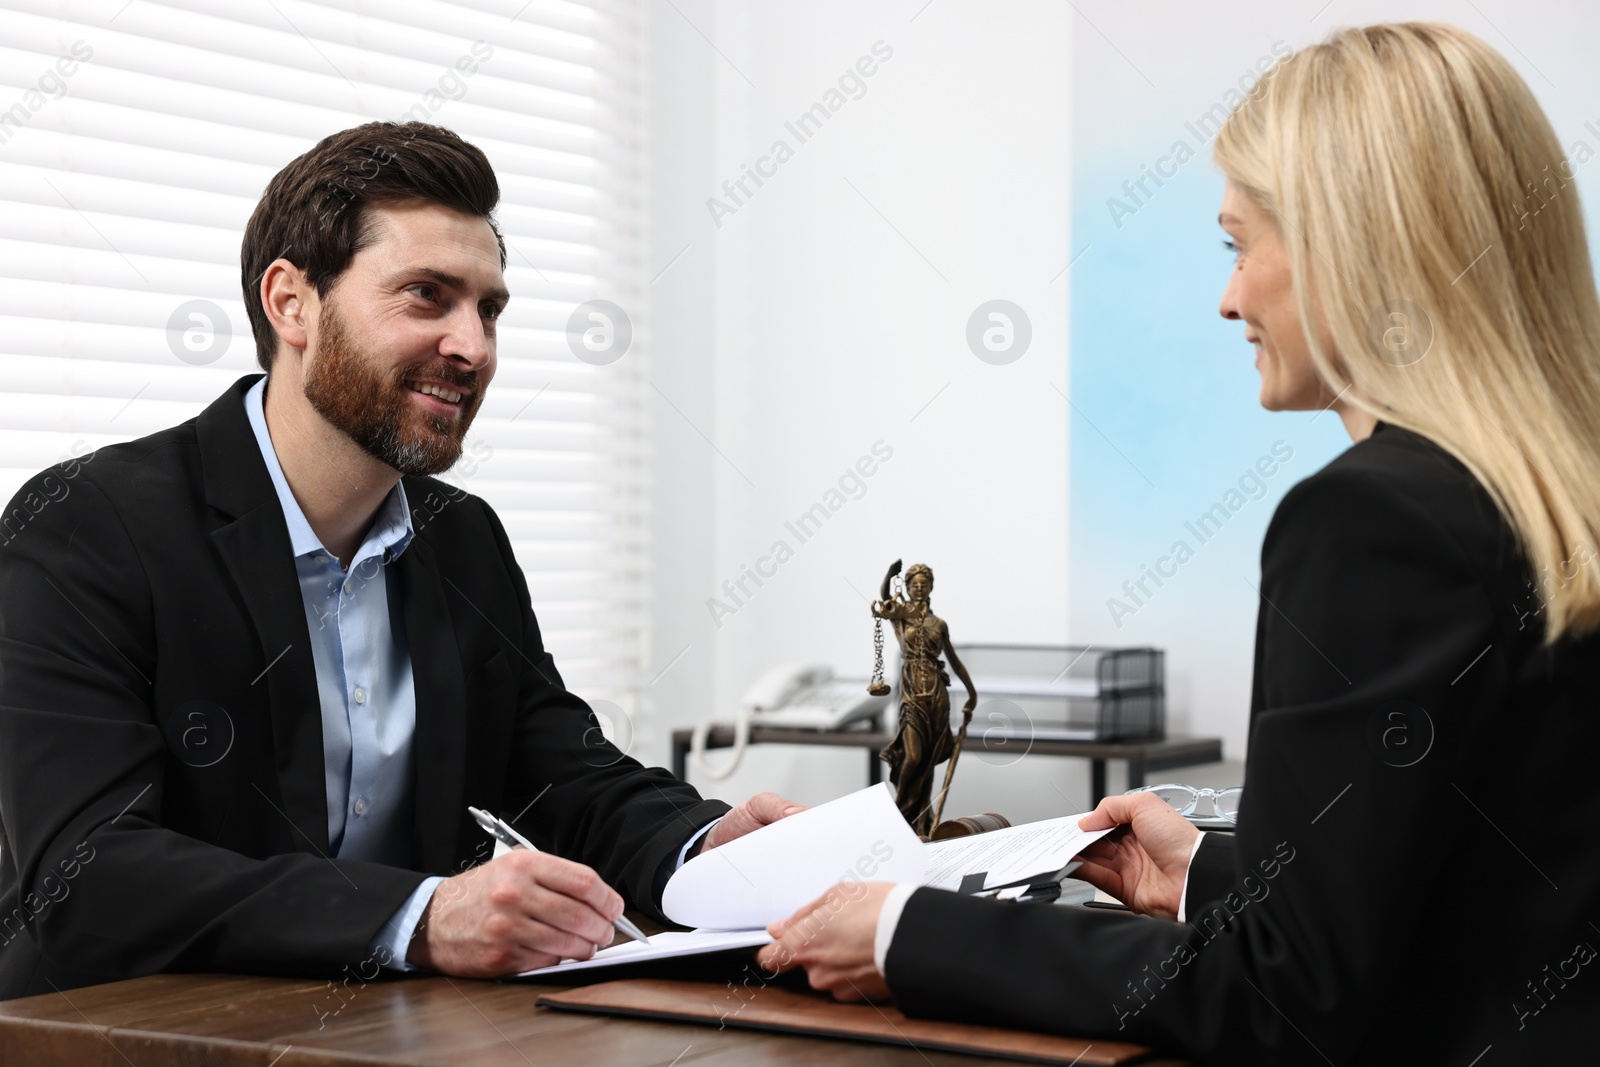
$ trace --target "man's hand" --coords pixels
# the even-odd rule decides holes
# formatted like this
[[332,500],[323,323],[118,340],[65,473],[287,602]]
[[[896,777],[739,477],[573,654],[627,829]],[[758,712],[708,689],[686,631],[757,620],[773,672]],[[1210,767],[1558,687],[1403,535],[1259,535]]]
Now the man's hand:
[[763,826],[805,810],[805,806],[796,804],[772,792],[763,792],[754,795],[730,811],[705,835],[697,852],[709,850],[727,843]]
[[1078,823],[1082,830],[1093,831],[1115,826],[1121,827],[1087,847],[1081,855],[1082,865],[1075,875],[1122,902],[1135,912],[1175,920],[1198,830],[1182,815],[1151,793],[1107,797]]
[[879,915],[892,883],[841,882],[786,920],[775,921],[766,928],[776,940],[762,949],[757,957],[758,965],[773,976],[800,966],[805,967],[811,988],[830,992],[838,1001],[887,1001],[891,994],[874,961],[874,948]]
[[406,960],[417,966],[464,977],[489,978],[555,964],[566,958],[586,959],[613,940],[612,920],[623,914],[624,902],[591,868],[547,853],[516,849],[439,883],[411,940]]

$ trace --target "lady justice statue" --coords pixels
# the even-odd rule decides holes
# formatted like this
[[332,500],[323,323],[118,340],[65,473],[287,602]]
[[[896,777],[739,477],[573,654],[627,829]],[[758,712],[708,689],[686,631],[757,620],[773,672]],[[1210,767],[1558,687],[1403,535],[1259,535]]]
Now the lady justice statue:
[[[934,575],[928,565],[914,564],[905,572],[904,587],[910,598],[891,592],[891,584],[902,569],[898,559],[889,568],[880,586],[880,599],[870,605],[874,619],[890,621],[901,651],[899,726],[895,737],[879,754],[890,766],[890,783],[897,787],[896,802],[900,811],[918,835],[926,840],[939,820],[957,757],[978,698],[972,680],[953,649],[946,623],[931,612],[929,604]],[[939,657],[943,653],[968,691],[959,736],[951,736],[949,678]],[[882,629],[876,633],[877,663],[872,688],[881,693],[888,691],[882,680]],[[934,768],[948,759],[949,764],[935,809],[932,801]]]

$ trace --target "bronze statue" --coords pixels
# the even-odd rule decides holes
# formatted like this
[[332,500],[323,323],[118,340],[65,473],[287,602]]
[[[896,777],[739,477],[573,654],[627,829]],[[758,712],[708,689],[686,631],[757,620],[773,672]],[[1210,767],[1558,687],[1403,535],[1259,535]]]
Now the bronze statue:
[[[890,766],[890,783],[897,787],[896,804],[917,834],[927,840],[939,819],[959,751],[978,698],[974,684],[953,648],[946,623],[931,612],[929,603],[934,573],[925,564],[914,564],[905,572],[904,587],[909,597],[891,592],[891,584],[902,568],[898,559],[889,568],[880,586],[880,599],[870,605],[874,619],[891,621],[901,654],[899,725],[895,737],[879,754]],[[959,735],[951,736],[949,677],[940,658],[942,652],[968,691]],[[935,808],[932,802],[933,775],[937,765],[948,760],[949,764]],[[881,629],[877,633],[878,661],[874,684],[882,687]]]

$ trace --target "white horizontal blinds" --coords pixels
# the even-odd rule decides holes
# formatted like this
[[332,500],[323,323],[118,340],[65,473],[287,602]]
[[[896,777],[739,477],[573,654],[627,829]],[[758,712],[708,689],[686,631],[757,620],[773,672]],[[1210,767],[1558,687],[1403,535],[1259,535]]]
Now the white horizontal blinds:
[[422,118],[452,128],[486,152],[499,175],[512,302],[499,327],[499,370],[451,480],[488,500],[501,515],[527,577],[548,644],[573,690],[633,708],[643,661],[645,601],[642,344],[608,366],[579,361],[566,343],[566,321],[580,302],[603,296],[639,315],[641,260],[638,5],[620,0],[589,5],[548,0],[414,0],[242,3],[231,0],[0,0],[0,491],[8,498],[29,475],[64,456],[149,433],[193,417],[240,375],[258,369],[237,277],[242,229],[271,175],[329,133],[374,119]]

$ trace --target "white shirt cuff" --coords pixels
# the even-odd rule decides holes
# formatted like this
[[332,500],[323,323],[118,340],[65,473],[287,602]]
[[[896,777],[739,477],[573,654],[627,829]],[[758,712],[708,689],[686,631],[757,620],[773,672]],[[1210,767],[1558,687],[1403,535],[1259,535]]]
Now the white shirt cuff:
[[1177,921],[1181,923],[1186,921],[1186,907],[1187,885],[1194,858],[1206,833],[1201,831],[1197,836],[1190,854],[1188,867],[1186,869],[1184,883],[1180,890],[1180,900],[1177,913]]
[[380,930],[369,947],[369,959],[380,959],[385,968],[400,971],[411,971],[417,969],[406,958],[413,934],[437,886],[446,879],[439,876],[432,876],[425,879]]
[[721,821],[721,817],[705,825],[686,842],[678,855],[674,870],[675,871],[685,863],[689,850],[714,827]]
[[891,888],[885,898],[879,915],[874,942],[874,961],[879,974],[886,977],[886,958],[895,931],[907,900],[919,886],[913,883],[898,883]]

